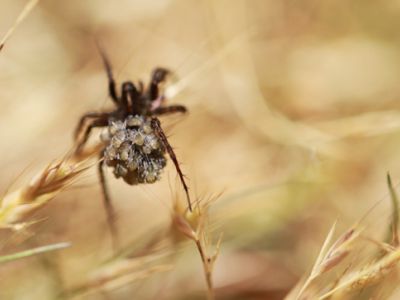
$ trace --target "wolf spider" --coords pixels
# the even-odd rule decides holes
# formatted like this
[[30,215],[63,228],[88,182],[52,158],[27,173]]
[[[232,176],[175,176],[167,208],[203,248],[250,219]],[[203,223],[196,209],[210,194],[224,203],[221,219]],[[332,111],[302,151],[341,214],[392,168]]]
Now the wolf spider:
[[189,209],[192,210],[188,187],[186,183],[175,154],[161,126],[158,116],[175,113],[184,113],[188,110],[183,105],[164,105],[164,97],[159,90],[159,85],[164,82],[169,71],[163,68],[155,68],[147,87],[140,81],[137,88],[130,80],[122,83],[120,95],[118,94],[110,63],[104,53],[100,51],[103,62],[107,73],[109,94],[116,107],[113,111],[101,112],[88,112],[81,117],[74,134],[76,145],[75,153],[79,154],[86,143],[94,127],[108,127],[106,131],[102,133],[101,138],[104,143],[104,147],[101,151],[98,169],[103,196],[103,200],[107,214],[107,219],[113,239],[118,235],[114,223],[114,213],[106,182],[104,170],[105,165],[113,168],[115,177],[122,179],[130,185],[134,185],[142,183],[153,183],[160,179],[160,174],[166,164],[166,153],[170,157],[175,167],[186,194]]

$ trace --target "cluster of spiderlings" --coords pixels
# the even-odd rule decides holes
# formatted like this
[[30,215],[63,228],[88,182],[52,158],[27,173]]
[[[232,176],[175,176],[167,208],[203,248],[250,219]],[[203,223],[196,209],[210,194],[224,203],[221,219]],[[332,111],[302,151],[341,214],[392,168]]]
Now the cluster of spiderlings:
[[154,133],[149,120],[147,120],[141,116],[134,116],[130,115],[123,121],[110,121],[107,131],[103,132],[101,137],[103,141],[107,142],[108,144],[105,150],[104,157],[105,161],[108,166],[114,167],[114,173],[117,178],[121,177],[130,184],[143,183],[153,183],[160,179],[161,170],[166,166],[165,150],[157,136]]

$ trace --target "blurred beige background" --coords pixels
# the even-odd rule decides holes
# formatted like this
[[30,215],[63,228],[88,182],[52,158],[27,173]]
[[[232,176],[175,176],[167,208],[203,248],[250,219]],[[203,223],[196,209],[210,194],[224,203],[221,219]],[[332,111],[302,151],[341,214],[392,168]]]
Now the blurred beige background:
[[[23,172],[14,185],[22,184],[49,162],[63,156],[72,147],[72,131],[83,112],[113,107],[107,95],[107,79],[93,40],[98,39],[106,50],[112,63],[117,81],[147,79],[154,66],[166,66],[175,72],[166,94],[173,96],[169,101],[186,105],[190,112],[187,116],[161,119],[190,182],[192,192],[199,197],[224,192],[211,209],[210,221],[216,233],[224,231],[222,250],[215,272],[216,290],[221,299],[281,299],[311,266],[329,228],[337,218],[340,231],[362,218],[369,235],[378,238],[387,227],[391,214],[385,179],[388,170],[397,184],[400,179],[400,81],[399,1],[339,1],[335,0],[279,1],[268,0],[228,1],[161,0],[155,1],[42,1],[15,32],[0,55],[0,141],[0,183],[2,192]],[[74,247],[41,258],[32,258],[6,265],[0,269],[0,299],[54,299],[58,293],[84,281],[88,273],[111,253],[96,171],[94,167],[79,184],[49,204],[37,217],[46,219],[32,227],[34,235],[18,236],[2,235],[2,251],[6,253],[56,241],[70,241]],[[162,180],[154,185],[130,187],[108,175],[120,227],[127,244],[153,228],[168,226],[172,192],[180,188],[170,162]],[[200,262],[193,248],[189,246],[172,271],[109,293],[81,297],[88,299],[139,299],[202,299],[203,281]],[[3,0],[0,4],[0,32],[5,33],[24,5],[25,1]]]

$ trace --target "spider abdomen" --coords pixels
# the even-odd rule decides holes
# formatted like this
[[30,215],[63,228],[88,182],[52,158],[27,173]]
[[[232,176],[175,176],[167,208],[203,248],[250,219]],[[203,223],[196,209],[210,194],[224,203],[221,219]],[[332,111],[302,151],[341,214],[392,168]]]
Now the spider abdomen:
[[123,120],[116,120],[110,121],[107,131],[102,134],[103,141],[107,143],[104,153],[104,158],[107,165],[114,168],[114,175],[118,178],[122,177],[128,184],[147,183],[153,183],[160,179],[161,173],[166,164],[165,151],[160,140],[155,134],[152,128],[150,120],[142,116],[135,116],[129,115]]

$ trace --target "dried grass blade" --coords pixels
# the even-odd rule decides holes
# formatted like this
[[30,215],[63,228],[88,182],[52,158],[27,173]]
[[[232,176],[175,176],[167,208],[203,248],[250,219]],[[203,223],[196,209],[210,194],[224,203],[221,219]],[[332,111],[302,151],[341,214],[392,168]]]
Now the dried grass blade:
[[39,254],[47,252],[52,251],[63,249],[71,246],[71,244],[67,242],[63,242],[61,243],[53,244],[39,247],[23,251],[8,255],[0,256],[0,264],[10,262],[19,259]]
[[343,282],[333,289],[323,295],[319,297],[319,300],[323,300],[328,298],[340,290],[348,289],[348,291],[351,291],[360,289],[377,282],[392,271],[397,264],[400,260],[400,250],[397,250],[385,256],[381,259],[375,263],[360,271],[354,272],[350,274],[344,278]]
[[296,298],[294,299],[299,300],[302,295],[307,288],[311,283],[318,275],[318,270],[328,250],[329,245],[331,242],[334,233],[336,228],[337,221],[335,221],[330,230],[322,246],[316,261],[309,276],[301,288]]
[[29,184],[15,191],[4,196],[0,203],[0,228],[7,228],[16,229],[20,227],[18,225],[23,223],[27,217],[43,206],[55,197],[59,193],[72,184],[75,179],[90,167],[86,161],[77,163],[63,160],[57,163],[48,165],[45,169],[32,179]]
[[355,225],[354,227],[345,232],[330,248],[327,252],[322,261],[315,272],[318,274],[322,274],[328,271],[332,268],[340,263],[350,252],[350,245],[356,238],[360,236],[360,229],[359,231]]
[[390,174],[388,172],[387,175],[387,184],[389,189],[391,202],[392,204],[392,220],[388,235],[386,242],[396,247],[399,246],[398,223],[399,225],[399,202],[397,194],[393,186]]
[[24,7],[17,18],[13,25],[11,26],[4,36],[0,42],[0,52],[4,47],[6,42],[10,37],[19,24],[24,20],[34,7],[38,4],[39,0],[30,0]]
[[322,246],[318,257],[314,265],[311,273],[311,277],[313,276],[318,268],[319,264],[320,266],[322,262],[328,250],[327,251],[329,244],[330,244],[333,237],[334,232],[335,232],[337,221],[335,221],[330,230],[324,242],[323,246]]

